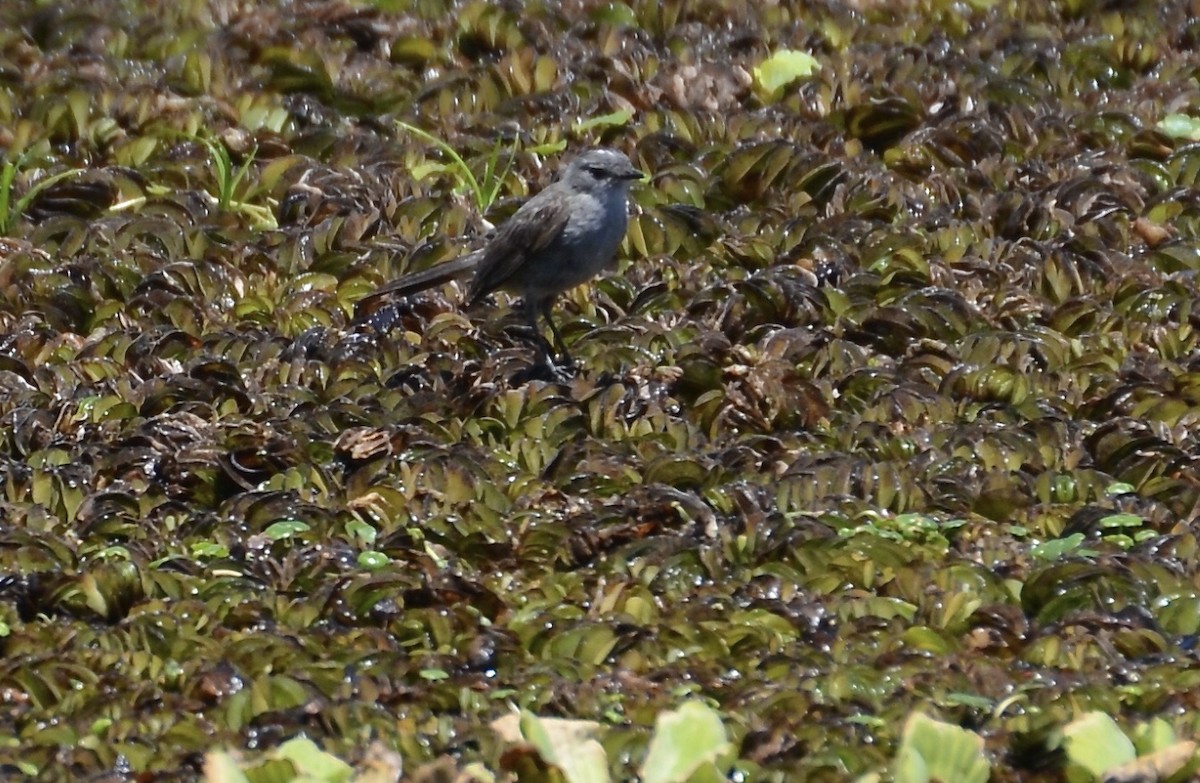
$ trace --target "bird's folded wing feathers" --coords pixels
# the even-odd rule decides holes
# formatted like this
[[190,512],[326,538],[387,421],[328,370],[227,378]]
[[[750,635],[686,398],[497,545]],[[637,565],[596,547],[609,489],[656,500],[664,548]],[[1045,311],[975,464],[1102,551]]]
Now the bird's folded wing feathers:
[[523,205],[500,229],[484,250],[468,294],[468,302],[473,304],[483,297],[504,286],[522,267],[527,259],[545,250],[564,231],[571,212],[562,198],[538,198]]

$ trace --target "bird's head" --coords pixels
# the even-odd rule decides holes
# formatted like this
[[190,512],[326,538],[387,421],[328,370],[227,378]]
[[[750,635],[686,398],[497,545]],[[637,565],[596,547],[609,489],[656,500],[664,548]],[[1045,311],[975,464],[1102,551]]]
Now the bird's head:
[[632,181],[642,179],[645,175],[633,165],[626,155],[616,150],[605,148],[598,148],[586,152],[576,157],[568,166],[562,178],[568,184],[578,191],[587,192],[606,190],[615,188],[623,190],[628,188]]

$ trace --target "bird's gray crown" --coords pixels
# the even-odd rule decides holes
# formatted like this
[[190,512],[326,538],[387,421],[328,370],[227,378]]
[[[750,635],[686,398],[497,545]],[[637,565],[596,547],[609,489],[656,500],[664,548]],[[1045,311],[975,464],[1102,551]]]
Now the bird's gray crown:
[[576,189],[585,191],[616,184],[625,185],[633,180],[640,179],[644,176],[631,162],[626,155],[616,150],[605,148],[600,148],[587,151],[576,157],[568,166],[562,178]]

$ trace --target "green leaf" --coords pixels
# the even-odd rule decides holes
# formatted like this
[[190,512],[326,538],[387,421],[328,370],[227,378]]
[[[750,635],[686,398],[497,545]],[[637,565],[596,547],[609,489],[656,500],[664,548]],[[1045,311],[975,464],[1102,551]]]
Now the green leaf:
[[619,2],[612,2],[601,5],[591,13],[592,21],[613,26],[622,26],[636,28],[640,25],[636,12],[628,4]]
[[753,70],[755,82],[763,96],[770,100],[775,99],[785,86],[799,79],[809,77],[820,68],[819,62],[808,53],[785,49],[774,53]]
[[300,520],[290,519],[277,521],[266,528],[263,533],[268,538],[275,541],[286,539],[309,530],[311,526]]
[[960,783],[986,783],[990,773],[990,765],[983,751],[984,741],[978,734],[954,725],[934,720],[921,713],[913,713],[906,722],[901,742],[894,765],[896,783],[925,783],[932,780],[953,781]]
[[1085,770],[1099,780],[1107,770],[1135,759],[1137,755],[1134,745],[1110,716],[1100,712],[1091,712],[1073,721],[1063,728],[1063,743],[1069,763]]
[[[436,146],[450,159],[450,163],[445,165],[445,170],[453,173],[462,188],[471,193],[478,209],[484,213],[499,193],[501,180],[495,176],[499,147],[494,148],[492,158],[489,162],[487,175],[482,183],[476,177],[467,163],[457,151],[446,141],[418,127],[397,119],[396,124],[400,129]],[[515,146],[511,151],[509,165],[516,152]],[[425,174],[438,169],[427,169]]]
[[1083,533],[1075,533],[1068,537],[1046,541],[1031,547],[1030,555],[1035,558],[1046,561],[1052,561],[1057,560],[1078,548],[1084,538]]
[[1145,723],[1138,725],[1134,732],[1133,741],[1139,755],[1162,750],[1173,745],[1178,741],[1178,737],[1170,723],[1162,718],[1155,718]]
[[597,127],[621,127],[627,125],[633,117],[633,111],[629,109],[621,109],[610,113],[580,121],[571,127],[574,134],[581,135]]
[[539,155],[554,155],[563,152],[566,148],[567,144],[566,140],[557,140],[559,141],[547,142],[526,147],[525,151],[530,154]]
[[1200,119],[1183,114],[1176,113],[1165,116],[1157,123],[1157,129],[1168,136],[1187,139],[1193,141],[1200,140]]
[[972,693],[954,692],[950,692],[944,698],[945,705],[961,705],[970,707],[977,710],[985,711],[989,711],[995,708],[996,704],[994,699]]
[[1138,753],[1129,739],[1113,719],[1101,712],[1089,712],[1084,716],[1069,723],[1062,729],[1063,743],[1069,763],[1087,771],[1095,778],[1103,777],[1105,772],[1116,766],[1128,763],[1138,757]]
[[375,551],[364,551],[358,555],[357,560],[359,567],[365,570],[370,571],[376,570],[385,566],[390,562],[390,558],[385,554]]
[[608,783],[609,779],[607,758],[604,749],[594,736],[599,727],[596,722],[539,717],[527,711],[507,715],[492,723],[492,728],[507,742],[517,744],[523,741],[533,746],[543,760],[559,769],[568,783]]
[[193,542],[190,547],[193,557],[200,558],[224,558],[229,556],[229,550],[226,545],[215,542],[202,542]]
[[899,783],[929,783],[930,777],[925,761],[919,752],[911,745],[903,744],[898,749],[893,766],[894,779]]
[[27,156],[23,154],[14,161],[6,161],[0,169],[0,235],[6,235],[13,229],[23,213],[43,190],[52,186],[61,180],[81,174],[85,170],[78,168],[69,169],[46,177],[31,185],[21,197],[13,201],[13,190],[17,172],[27,163]]
[[359,519],[355,519],[348,522],[346,526],[347,532],[353,537],[368,545],[374,543],[378,534],[376,529],[371,525]]
[[1143,519],[1138,515],[1127,513],[1116,513],[1101,518],[1098,523],[1101,527],[1107,528],[1130,527],[1141,527],[1144,523]]
[[706,777],[709,772],[719,771],[715,768],[732,750],[722,720],[716,711],[699,701],[692,701],[684,704],[677,710],[660,714],[640,773],[644,783],[681,783],[692,779],[697,772]]
[[353,770],[349,765],[340,759],[322,750],[311,740],[305,737],[296,737],[282,744],[278,750],[279,757],[289,760],[293,763],[297,771],[307,779],[327,783],[343,783],[351,778]]
[[80,584],[87,606],[98,615],[102,617],[108,615],[109,603],[94,574],[88,572],[82,576]]
[[206,754],[204,765],[204,779],[206,783],[249,783],[247,778],[231,755],[227,752],[221,751],[211,751]]
[[454,166],[434,161],[427,161],[412,165],[409,169],[409,173],[414,180],[419,181],[423,180],[433,175],[446,173],[448,172],[457,174],[458,168]]

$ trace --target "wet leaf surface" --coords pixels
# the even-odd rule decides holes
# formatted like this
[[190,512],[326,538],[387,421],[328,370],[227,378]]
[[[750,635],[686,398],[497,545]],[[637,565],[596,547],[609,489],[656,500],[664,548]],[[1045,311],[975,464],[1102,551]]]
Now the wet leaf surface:
[[[656,717],[693,696],[721,707],[743,774],[763,780],[852,780],[888,763],[914,710],[980,732],[997,780],[1041,780],[1064,773],[1052,735],[1080,711],[1167,716],[1180,736],[1194,734],[1200,375],[1194,302],[1200,259],[1200,153],[1195,132],[1198,35],[1192,4],[808,4],[646,2],[541,4],[189,3],[11,2],[0,8],[0,603],[3,621],[0,770],[44,769],[47,779],[195,779],[211,746],[269,749],[301,733],[352,762],[378,737],[408,765],[495,763],[506,753],[485,728],[512,708],[605,725],[598,739],[625,779],[640,767]],[[541,381],[505,297],[466,312],[457,282],[403,301],[358,305],[378,284],[464,253],[554,176],[560,156],[596,143],[622,148],[643,170],[617,272],[560,298],[555,316],[580,366],[571,379]],[[818,69],[756,87],[754,74],[782,51],[814,58]]]

